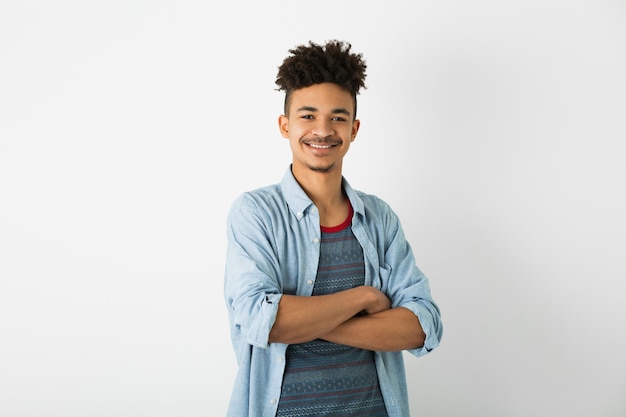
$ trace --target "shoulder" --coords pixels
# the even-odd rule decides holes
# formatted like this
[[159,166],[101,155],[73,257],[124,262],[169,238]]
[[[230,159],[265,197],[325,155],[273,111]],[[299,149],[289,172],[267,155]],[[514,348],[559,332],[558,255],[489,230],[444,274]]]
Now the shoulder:
[[364,225],[371,233],[378,234],[394,234],[400,225],[398,217],[388,202],[377,195],[359,190],[351,190],[351,200],[355,209],[356,215],[360,223]]
[[251,214],[272,211],[284,205],[284,197],[280,185],[276,184],[272,184],[244,192],[237,196],[233,202],[230,209],[231,216],[237,213]]
[[369,193],[359,190],[355,190],[355,194],[362,200],[365,206],[377,209],[385,210],[391,208],[387,202],[377,195]]
[[375,194],[367,193],[360,190],[353,190],[356,197],[362,203],[363,215],[366,217],[373,217],[378,219],[396,216],[390,204],[382,198]]

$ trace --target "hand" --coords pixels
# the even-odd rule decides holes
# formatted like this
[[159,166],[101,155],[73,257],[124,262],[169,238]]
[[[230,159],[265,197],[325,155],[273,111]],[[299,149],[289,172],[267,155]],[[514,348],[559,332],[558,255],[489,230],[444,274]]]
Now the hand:
[[369,286],[365,286],[361,288],[363,288],[368,292],[368,296],[370,300],[367,306],[362,312],[362,314],[373,314],[390,309],[391,307],[391,302],[389,298],[382,292],[374,287]]

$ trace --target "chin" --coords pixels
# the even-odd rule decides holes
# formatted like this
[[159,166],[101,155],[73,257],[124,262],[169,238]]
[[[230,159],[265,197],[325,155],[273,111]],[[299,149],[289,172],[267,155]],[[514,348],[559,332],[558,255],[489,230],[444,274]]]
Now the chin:
[[330,172],[334,167],[334,165],[326,166],[315,166],[309,165],[309,169],[315,172],[324,173]]

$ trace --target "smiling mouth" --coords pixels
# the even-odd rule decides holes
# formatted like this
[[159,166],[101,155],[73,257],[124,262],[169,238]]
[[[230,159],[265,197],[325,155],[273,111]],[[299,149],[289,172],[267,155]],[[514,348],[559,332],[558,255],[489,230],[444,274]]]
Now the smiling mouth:
[[303,144],[313,149],[320,150],[327,150],[337,146],[341,145],[341,141],[329,139],[324,140],[314,139],[305,139],[301,140]]
[[307,145],[313,148],[318,149],[329,149],[336,145],[328,144],[321,144],[307,143]]

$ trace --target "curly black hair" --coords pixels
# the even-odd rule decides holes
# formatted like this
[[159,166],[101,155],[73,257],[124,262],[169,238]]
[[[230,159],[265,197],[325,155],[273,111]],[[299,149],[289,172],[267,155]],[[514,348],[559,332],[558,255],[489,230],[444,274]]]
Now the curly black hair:
[[291,95],[293,91],[313,85],[328,82],[336,84],[352,94],[356,113],[356,97],[361,88],[367,89],[364,82],[366,77],[366,64],[361,53],[351,52],[352,44],[336,40],[332,40],[323,45],[317,44],[311,41],[306,45],[301,45],[288,51],[291,55],[285,58],[278,71],[276,82],[279,91],[285,91],[285,115],[287,113]]

